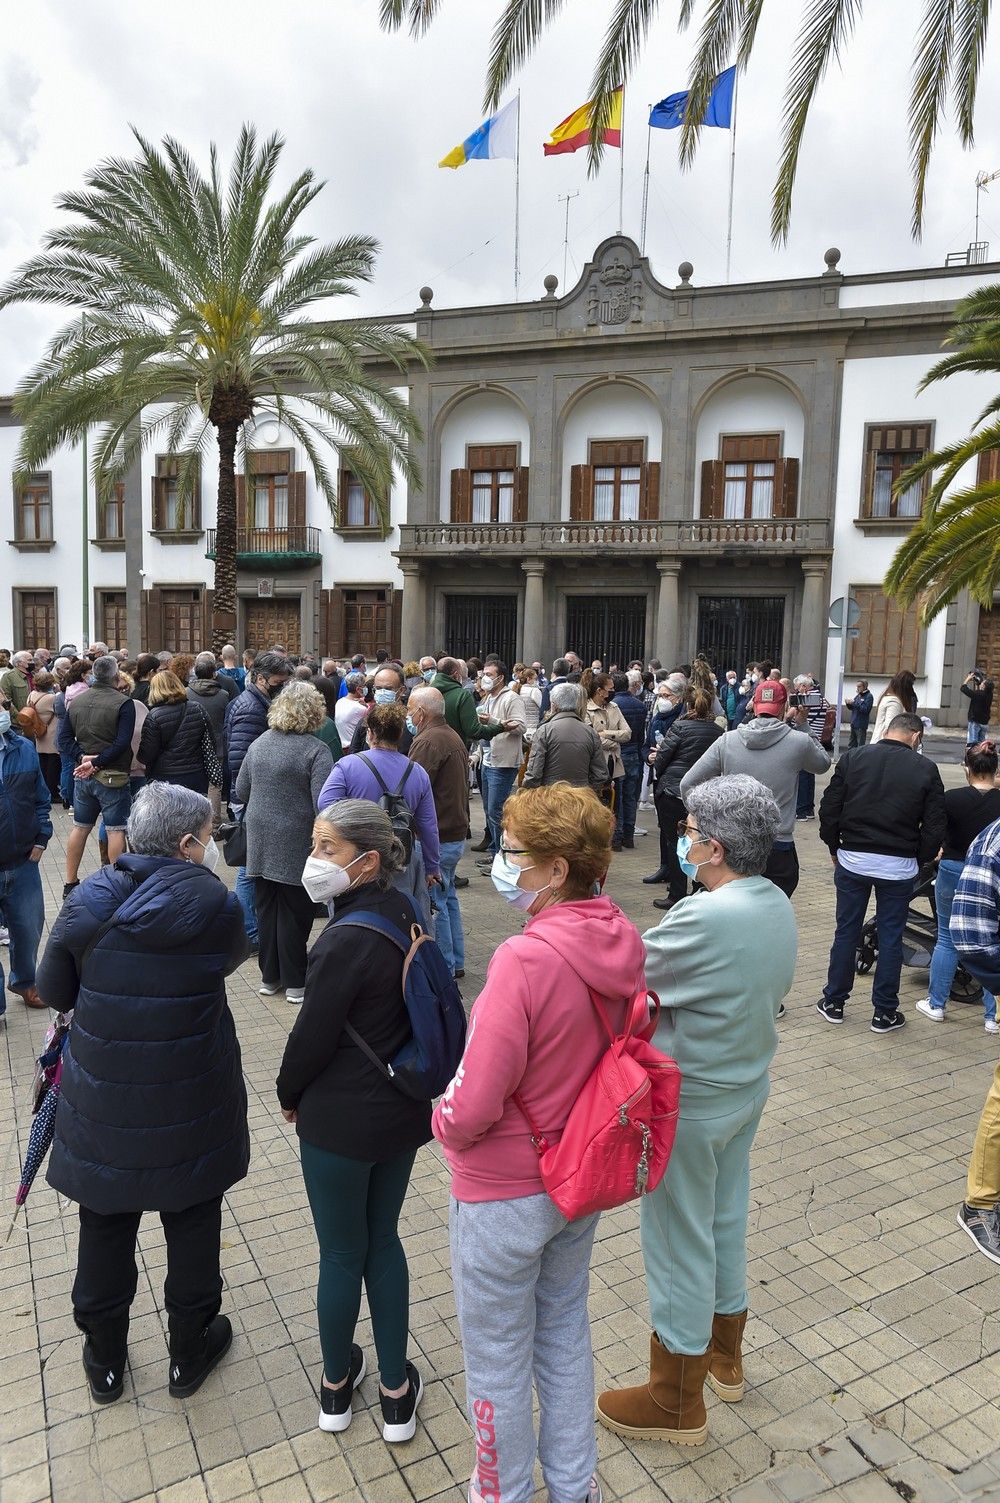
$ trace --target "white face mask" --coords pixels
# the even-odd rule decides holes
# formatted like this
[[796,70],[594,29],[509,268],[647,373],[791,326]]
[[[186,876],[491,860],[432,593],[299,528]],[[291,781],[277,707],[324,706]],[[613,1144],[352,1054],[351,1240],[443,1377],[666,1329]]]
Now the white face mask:
[[211,873],[215,872],[220,859],[220,850],[213,836],[205,844],[192,834],[191,839],[203,848],[203,856],[200,864]]
[[495,680],[490,676],[483,676],[480,681],[480,688],[487,693],[491,693],[495,686]]
[[312,856],[306,860],[301,880],[302,885],[312,900],[318,903],[327,902],[347,891],[352,886],[352,879],[348,874],[349,868],[369,853],[362,853],[344,866]]

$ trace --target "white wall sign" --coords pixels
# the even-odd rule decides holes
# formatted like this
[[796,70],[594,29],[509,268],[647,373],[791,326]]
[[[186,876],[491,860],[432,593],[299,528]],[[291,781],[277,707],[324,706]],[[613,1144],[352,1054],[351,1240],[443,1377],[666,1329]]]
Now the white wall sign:
[[257,583],[257,597],[260,599],[269,599],[274,598],[274,578],[258,578]]

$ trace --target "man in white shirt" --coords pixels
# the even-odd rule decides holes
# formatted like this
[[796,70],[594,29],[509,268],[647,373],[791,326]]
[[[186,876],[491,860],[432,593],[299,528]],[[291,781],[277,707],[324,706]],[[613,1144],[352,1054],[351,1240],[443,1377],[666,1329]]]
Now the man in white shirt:
[[522,745],[526,721],[525,709],[520,695],[508,687],[508,670],[502,662],[492,661],[484,668],[479,687],[484,695],[476,710],[481,719],[501,722],[504,732],[482,742],[481,783],[490,843],[489,853],[479,864],[483,867],[490,867],[499,848],[503,806],[514,785],[523,754]]

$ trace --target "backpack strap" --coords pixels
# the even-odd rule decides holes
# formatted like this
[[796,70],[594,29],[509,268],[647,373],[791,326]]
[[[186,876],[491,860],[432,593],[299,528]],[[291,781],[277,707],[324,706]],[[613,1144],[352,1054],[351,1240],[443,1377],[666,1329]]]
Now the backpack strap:
[[[334,920],[334,924],[368,930],[377,933],[397,946],[404,955],[404,965],[410,949],[397,925],[372,911],[359,911]],[[343,1030],[357,1047],[363,1052],[384,1078],[391,1081],[393,1077],[393,1071],[375,1052],[349,1022],[345,1021]]]
[[366,766],[376,779],[384,795],[389,796],[390,791],[377,768],[371,761],[366,753],[362,752],[356,754],[359,758]]
[[407,766],[393,796],[397,797],[401,797],[406,783],[413,769],[414,763],[408,760]]

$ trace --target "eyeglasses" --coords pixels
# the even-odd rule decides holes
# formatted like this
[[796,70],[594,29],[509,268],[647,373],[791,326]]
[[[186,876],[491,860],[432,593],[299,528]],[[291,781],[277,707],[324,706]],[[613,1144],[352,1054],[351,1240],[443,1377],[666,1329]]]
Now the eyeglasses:
[[680,837],[688,836],[693,837],[700,837],[700,831],[695,827],[691,827],[685,819],[677,823],[677,835]]
[[501,838],[499,849],[504,856],[527,854],[531,854],[526,848],[512,848],[506,845]]

